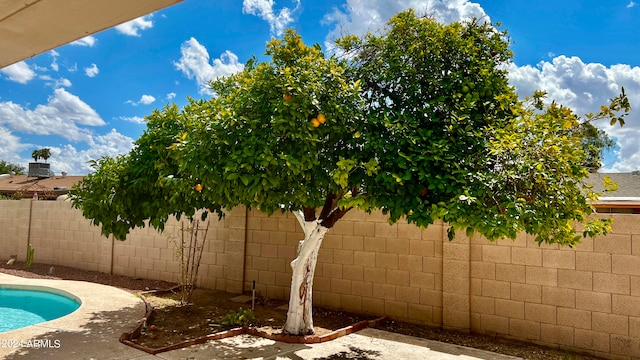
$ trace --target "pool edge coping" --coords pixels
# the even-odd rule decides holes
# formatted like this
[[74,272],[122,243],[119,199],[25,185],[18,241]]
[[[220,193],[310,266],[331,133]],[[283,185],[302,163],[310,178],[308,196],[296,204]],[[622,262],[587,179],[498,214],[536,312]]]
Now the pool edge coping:
[[[111,286],[89,282],[73,280],[53,279],[35,279],[0,273],[0,284],[5,287],[17,285],[21,287],[30,286],[51,288],[69,293],[80,300],[80,306],[73,312],[62,317],[36,324],[0,333],[2,339],[24,340],[37,339],[47,335],[55,333],[59,338],[63,338],[70,355],[81,351],[90,352],[90,342],[86,339],[94,337],[100,341],[104,341],[106,333],[88,333],[87,329],[94,321],[96,314],[106,311],[124,311],[126,317],[119,319],[118,324],[110,324],[112,334],[108,336],[110,348],[123,347],[118,353],[133,355],[129,352],[134,349],[118,342],[120,335],[130,329],[144,313],[145,307],[144,302],[136,294]],[[0,348],[0,359],[16,352],[19,348]],[[38,349],[24,349],[32,352]],[[63,351],[58,354],[62,355],[67,353]]]

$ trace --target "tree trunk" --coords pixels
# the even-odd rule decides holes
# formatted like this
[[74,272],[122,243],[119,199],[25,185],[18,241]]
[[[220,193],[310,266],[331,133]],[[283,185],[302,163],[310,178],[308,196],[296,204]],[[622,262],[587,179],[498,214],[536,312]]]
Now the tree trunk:
[[306,335],[314,333],[312,314],[312,288],[318,253],[324,236],[329,229],[323,226],[318,221],[315,220],[311,221],[304,221],[304,225],[305,239],[300,242],[298,249],[298,255],[291,263],[292,271],[293,269],[291,291],[287,319],[284,328],[284,332],[293,335]]

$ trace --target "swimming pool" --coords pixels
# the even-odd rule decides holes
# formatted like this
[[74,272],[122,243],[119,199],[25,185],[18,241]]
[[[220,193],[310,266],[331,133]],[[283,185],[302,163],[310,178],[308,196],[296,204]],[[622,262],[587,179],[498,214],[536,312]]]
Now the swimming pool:
[[3,285],[0,284],[0,333],[39,323],[55,319],[67,315],[79,308],[80,304],[80,300],[74,295],[62,290],[52,288],[37,286]]

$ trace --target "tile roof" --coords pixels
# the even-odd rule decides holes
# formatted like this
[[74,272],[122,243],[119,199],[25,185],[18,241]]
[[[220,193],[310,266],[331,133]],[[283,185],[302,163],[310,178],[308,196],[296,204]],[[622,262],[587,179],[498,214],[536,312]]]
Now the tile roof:
[[45,193],[49,193],[54,196],[66,194],[68,189],[81,180],[84,176],[54,176],[47,178],[28,177],[25,175],[17,175],[12,177],[4,176],[0,176],[0,194],[10,196],[18,191],[25,193],[24,197],[31,197],[34,192]]
[[614,182],[618,184],[618,187],[616,191],[604,193],[600,198],[602,199],[609,198],[637,198],[640,202],[640,171],[635,171],[630,173],[592,173],[587,182],[594,186],[593,190],[597,192],[602,192],[604,189],[604,178],[609,177]]

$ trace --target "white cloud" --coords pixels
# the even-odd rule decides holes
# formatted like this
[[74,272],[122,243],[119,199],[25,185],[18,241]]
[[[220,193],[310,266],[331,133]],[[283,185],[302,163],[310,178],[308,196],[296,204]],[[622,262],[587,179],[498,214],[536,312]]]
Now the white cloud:
[[103,156],[114,156],[128,152],[133,148],[134,139],[120,133],[116,129],[112,129],[109,133],[102,135],[92,137],[91,148],[86,152],[95,154],[93,158],[97,159]]
[[[71,175],[85,175],[93,170],[89,165],[89,160],[97,160],[104,156],[108,156],[112,157],[128,153],[133,147],[134,139],[120,133],[113,129],[104,135],[92,135],[88,137],[88,145],[86,149],[78,150],[77,147],[71,144],[65,144],[58,146],[46,145],[51,151],[51,157],[48,161],[51,165],[52,171],[57,174],[65,172]],[[31,160],[30,158],[23,158],[18,154],[25,151],[29,152],[29,149],[44,147],[39,144],[31,144],[21,143],[19,138],[13,134],[7,129],[0,126],[0,159],[26,167]]]
[[57,58],[59,57],[59,53],[57,51],[53,50],[52,50],[48,53],[50,54],[52,58],[51,69],[56,72],[60,71],[59,70],[59,66],[57,62]]
[[139,102],[143,104],[148,105],[152,103],[156,100],[155,97],[154,97],[150,95],[142,95],[142,96]]
[[[46,145],[51,149],[52,155],[49,162],[53,171],[58,174],[64,171],[71,175],[84,175],[91,171],[87,161],[94,159],[98,159],[104,156],[115,156],[129,152],[132,148],[134,139],[119,133],[114,129],[104,135],[96,135],[85,126],[97,126],[105,124],[93,110],[76,96],[67,92],[63,89],[56,89],[47,104],[37,105],[33,110],[11,102],[0,102],[0,159],[25,166],[31,160],[18,155],[32,148],[42,147],[41,145],[22,143],[17,133],[41,135],[56,135],[68,139],[70,143],[57,146]],[[71,144],[84,142],[83,150],[79,150],[77,146]]]
[[0,69],[0,72],[7,76],[9,80],[23,84],[25,84],[31,80],[36,77],[36,73],[23,61],[16,63]]
[[153,27],[153,22],[151,21],[152,15],[147,15],[132,20],[119,25],[115,27],[116,31],[121,32],[119,33],[129,36],[141,37],[140,31],[148,29]]
[[146,121],[144,117],[136,116],[132,116],[134,117],[119,117],[120,120],[122,120],[139,124],[146,124]]
[[142,95],[139,101],[135,102],[131,100],[128,100],[124,103],[132,104],[130,105],[136,106],[140,104],[148,105],[154,102],[155,102],[156,98],[150,95],[145,95],[147,94],[143,95]]
[[71,81],[65,78],[61,78],[56,81],[54,86],[57,87],[71,87],[72,85]]
[[200,94],[212,94],[211,90],[208,85],[210,81],[220,76],[227,76],[243,70],[243,64],[238,62],[238,56],[229,51],[225,51],[219,59],[214,59],[212,64],[209,63],[210,57],[206,48],[198,42],[194,37],[189,40],[184,42],[181,47],[181,58],[174,66],[190,79],[195,79],[200,89]]
[[466,0],[402,0],[398,1],[376,0],[347,0],[347,4],[341,9],[335,8],[333,12],[323,18],[323,24],[335,24],[334,29],[330,31],[327,37],[326,46],[332,49],[333,39],[350,34],[362,35],[368,32],[376,32],[382,29],[391,17],[400,12],[412,8],[420,15],[425,14],[434,16],[437,20],[447,23],[473,18],[477,18],[488,22],[491,20],[479,4]]
[[71,141],[78,141],[91,142],[91,131],[81,126],[101,126],[106,124],[95,111],[77,96],[70,93],[62,88],[54,89],[54,94],[48,98],[48,103],[38,105],[32,110],[12,102],[0,102],[0,125],[12,131],[41,135],[59,135]]
[[282,8],[277,14],[274,10],[275,2],[274,0],[243,0],[243,13],[254,15],[259,17],[268,22],[270,26],[270,30],[272,35],[280,36],[288,25],[294,21],[293,14],[300,6],[300,0],[295,0],[293,1],[296,5],[294,9],[292,10],[286,7]]
[[25,149],[29,146],[20,142],[20,138],[12,134],[10,130],[0,125],[0,159],[12,163],[17,164],[21,164],[25,165],[26,163],[18,154]]
[[585,63],[578,57],[557,56],[550,62],[543,61],[534,67],[529,65],[519,67],[512,63],[508,68],[510,81],[516,88],[521,97],[531,95],[536,88],[548,92],[548,98],[571,108],[579,115],[598,112],[600,105],[605,105],[612,98],[620,94],[623,86],[632,105],[632,110],[627,118],[625,127],[610,126],[607,121],[602,121],[596,124],[617,140],[620,150],[616,152],[617,160],[614,164],[605,164],[603,171],[614,171],[619,172],[640,169],[640,114],[633,108],[634,104],[640,104],[640,67],[631,67],[627,65],[614,65],[607,67],[598,63]]
[[626,8],[631,8],[635,6],[636,4],[636,2],[632,1],[631,1],[627,4]]
[[78,46],[93,47],[97,41],[97,40],[94,36],[90,35],[90,36],[85,37],[74,41],[69,44],[71,45]]
[[167,93],[166,98],[168,100],[170,100],[176,97],[177,94],[174,92],[169,92],[171,93]]
[[99,72],[99,69],[95,63],[92,63],[90,67],[86,67],[84,68],[86,76],[87,76],[91,78],[95,77]]
[[65,87],[70,87],[73,85],[72,84],[70,80],[65,78],[61,78],[55,79],[48,75],[40,75],[39,78],[40,79],[45,81],[45,85],[50,86],[54,88]]
[[46,67],[40,66],[36,64],[31,64],[30,67],[36,72],[45,72],[50,70]]
[[59,147],[50,147],[52,155],[49,161],[52,171],[59,175],[63,171],[70,175],[85,175],[93,170],[89,165],[89,160],[96,160],[102,157],[107,156],[113,157],[127,153],[133,148],[134,139],[119,133],[113,128],[109,133],[91,137],[90,146],[85,150],[79,150],[74,146],[70,144],[63,145]]
[[71,87],[72,85],[71,81],[65,78],[61,78],[57,80],[55,84],[55,87]]

